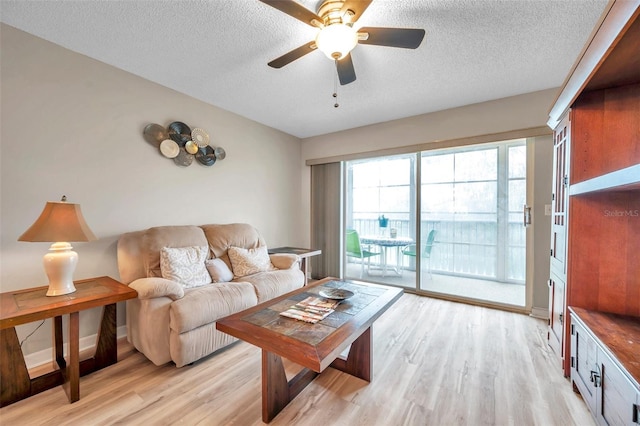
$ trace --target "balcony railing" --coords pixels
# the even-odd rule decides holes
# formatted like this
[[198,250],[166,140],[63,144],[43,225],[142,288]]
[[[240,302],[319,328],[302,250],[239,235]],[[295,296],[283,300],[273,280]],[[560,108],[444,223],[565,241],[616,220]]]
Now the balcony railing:
[[[428,268],[435,273],[495,279],[506,282],[525,283],[525,264],[526,249],[525,236],[520,222],[509,222],[503,249],[498,247],[497,230],[498,223],[486,221],[422,221],[421,228],[423,236],[422,245],[426,241],[426,237],[431,230],[436,230],[435,240],[429,261],[423,268]],[[415,239],[415,230],[410,221],[390,219],[387,228],[380,228],[377,219],[353,219],[352,227],[362,236],[373,235],[389,235],[390,228],[396,228],[398,237],[410,237]],[[387,264],[401,264],[404,268],[415,270],[415,263],[412,257],[402,255],[401,250],[387,250]],[[499,272],[499,265],[504,265],[503,272]],[[504,253],[503,259],[498,259],[499,253]],[[379,262],[377,258],[372,258],[372,263]]]

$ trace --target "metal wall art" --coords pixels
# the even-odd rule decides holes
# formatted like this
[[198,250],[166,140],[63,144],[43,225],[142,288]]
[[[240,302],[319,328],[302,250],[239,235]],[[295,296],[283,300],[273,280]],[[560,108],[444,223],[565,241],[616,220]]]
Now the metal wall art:
[[166,128],[158,124],[152,123],[145,126],[143,133],[144,139],[158,149],[164,157],[171,159],[179,166],[190,166],[195,160],[205,166],[212,166],[218,160],[223,160],[226,156],[225,150],[221,147],[212,147],[210,144],[210,138],[206,131],[200,128],[196,128],[192,129],[184,123],[176,121],[171,123]]

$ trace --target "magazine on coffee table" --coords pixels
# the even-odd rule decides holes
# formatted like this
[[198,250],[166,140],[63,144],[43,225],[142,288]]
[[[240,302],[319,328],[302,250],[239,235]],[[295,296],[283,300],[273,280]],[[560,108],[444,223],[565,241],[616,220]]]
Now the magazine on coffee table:
[[288,310],[279,313],[280,315],[291,318],[311,323],[316,323],[334,312],[335,308],[340,302],[339,300],[330,300],[317,297],[311,296],[291,306]]

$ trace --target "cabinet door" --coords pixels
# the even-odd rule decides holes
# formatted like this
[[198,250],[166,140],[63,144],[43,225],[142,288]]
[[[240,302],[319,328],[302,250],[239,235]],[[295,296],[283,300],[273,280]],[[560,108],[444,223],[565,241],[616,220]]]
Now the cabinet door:
[[566,277],[567,269],[566,258],[567,260],[567,228],[569,191],[568,191],[570,143],[571,137],[571,131],[570,120],[571,112],[567,113],[554,132],[553,176],[552,211],[551,252],[551,271],[555,272],[558,276]]
[[582,325],[572,317],[571,332],[571,377],[572,381],[595,418],[597,412],[596,401],[597,388],[600,384],[600,368],[597,362],[597,346],[595,341]]
[[639,421],[638,416],[636,403],[638,395],[638,391],[627,378],[624,374],[605,352],[598,350],[598,360],[602,373],[601,386],[599,390],[602,394],[597,397],[597,419],[598,423],[611,426],[618,425],[631,425]]
[[565,281],[552,272],[549,282],[549,308],[550,312],[549,317],[548,343],[556,354],[562,359],[564,359],[564,347],[563,343],[565,312]]

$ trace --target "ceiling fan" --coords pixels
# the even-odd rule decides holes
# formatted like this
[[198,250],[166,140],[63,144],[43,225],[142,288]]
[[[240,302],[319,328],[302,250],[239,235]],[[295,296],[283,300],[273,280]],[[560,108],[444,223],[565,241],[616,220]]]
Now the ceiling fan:
[[373,0],[326,0],[320,4],[316,14],[309,10],[294,0],[259,0],[319,30],[315,40],[305,44],[271,61],[267,64],[274,68],[280,68],[317,49],[321,50],[329,58],[335,61],[339,80],[341,85],[346,85],[356,80],[355,71],[350,53],[357,44],[365,44],[414,49],[420,45],[425,35],[425,29],[398,28],[364,27],[356,30],[353,26]]

